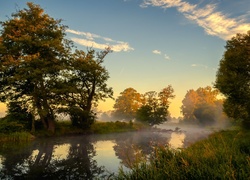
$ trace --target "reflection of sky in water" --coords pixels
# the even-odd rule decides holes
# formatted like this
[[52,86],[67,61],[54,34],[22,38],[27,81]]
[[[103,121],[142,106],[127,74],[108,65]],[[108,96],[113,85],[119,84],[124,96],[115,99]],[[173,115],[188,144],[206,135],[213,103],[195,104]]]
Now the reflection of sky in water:
[[96,155],[94,158],[97,162],[99,166],[105,166],[105,169],[111,172],[117,172],[120,166],[120,161],[115,154],[114,148],[113,148],[116,144],[112,141],[99,141],[94,144],[94,146],[96,151]]
[[[133,132],[104,136],[92,136],[87,141],[83,141],[84,136],[76,136],[71,139],[69,138],[64,140],[60,139],[60,144],[57,143],[57,139],[46,144],[40,143],[39,139],[35,145],[40,145],[40,146],[32,148],[33,150],[30,156],[14,166],[24,174],[29,172],[33,165],[36,164],[35,160],[39,160],[38,164],[42,164],[44,158],[48,160],[48,155],[53,152],[52,156],[49,163],[53,165],[53,162],[55,165],[58,159],[67,162],[67,167],[70,167],[71,162],[73,166],[75,161],[70,161],[70,158],[77,158],[76,156],[83,156],[85,157],[80,157],[79,161],[85,161],[89,159],[91,162],[96,161],[98,167],[104,167],[110,173],[117,173],[121,165],[125,171],[129,171],[128,166],[126,166],[131,159],[132,162],[135,158],[134,155],[136,149],[132,147],[141,148],[140,150],[147,155],[150,154],[152,149],[150,145],[164,144],[168,143],[171,149],[176,149],[186,147],[184,143],[196,141],[201,134],[205,137],[211,132],[204,131],[204,129],[190,127],[178,126],[181,130],[177,131],[176,129],[176,125],[171,125],[165,124],[161,128],[168,131],[156,132]],[[6,160],[4,156],[0,155],[0,172],[3,167],[3,164]],[[69,156],[69,152],[73,153],[77,153],[74,157]],[[28,153],[23,149],[24,153],[21,150],[20,154]],[[59,165],[59,169],[65,167]],[[130,157],[129,161],[125,158]],[[82,150],[83,154],[78,152]],[[88,149],[87,144],[91,147]],[[92,155],[93,151],[94,149],[95,153]],[[11,157],[7,160],[11,161]],[[69,143],[73,140],[73,143]],[[89,156],[86,159],[85,156]],[[10,154],[14,152],[10,152]]]
[[57,145],[55,146],[54,147],[53,155],[57,156],[60,160],[64,159],[68,159],[67,158],[70,146],[70,144],[65,144],[61,145]]
[[[70,146],[70,144],[64,144],[62,145],[55,145],[53,149],[53,156],[58,160],[68,159],[67,158]],[[33,151],[30,157],[31,157],[31,158],[34,162],[39,152],[39,150],[33,150]],[[45,154],[43,154],[42,156],[42,160],[43,158]]]
[[0,157],[0,168],[1,170],[3,166],[2,165],[2,164],[4,160],[4,158],[1,154]]
[[173,132],[172,134],[171,132],[171,138],[170,136],[169,144],[170,148],[176,149],[178,148],[182,148],[184,144],[184,140],[186,136],[184,133],[177,132]]

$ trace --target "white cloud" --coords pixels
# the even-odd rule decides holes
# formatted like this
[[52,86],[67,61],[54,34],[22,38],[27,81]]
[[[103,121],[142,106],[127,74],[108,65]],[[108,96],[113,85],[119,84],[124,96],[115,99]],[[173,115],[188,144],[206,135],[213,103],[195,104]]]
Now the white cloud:
[[141,7],[145,8],[149,6],[161,7],[161,8],[165,9],[174,7],[180,12],[188,19],[195,22],[196,23],[203,28],[207,34],[220,37],[221,38],[227,40],[229,39],[237,33],[246,33],[250,28],[250,23],[247,23],[245,19],[231,18],[221,12],[215,10],[217,8],[216,4],[207,4],[206,6],[200,7],[197,5],[193,5],[183,0],[144,0],[144,1],[141,5]]
[[156,50],[151,51],[155,54],[159,54],[160,56],[161,52],[162,51]]
[[191,67],[202,67],[206,69],[208,68],[208,66],[200,64],[192,64]]
[[[154,50],[151,52],[157,55],[161,55],[163,53],[159,50]],[[161,56],[164,56],[164,59],[169,60],[170,60],[170,58],[167,54],[165,54]]]
[[72,37],[71,40],[76,43],[84,46],[91,47],[104,50],[105,48],[110,47],[113,51],[117,52],[126,51],[124,52],[134,50],[129,44],[128,42],[119,41],[111,39],[112,38],[103,37],[99,35],[88,32],[84,32],[76,31],[71,29],[67,29],[66,32],[79,36],[83,36],[81,37]]
[[167,60],[170,60],[170,57],[166,54],[164,54],[164,58]]

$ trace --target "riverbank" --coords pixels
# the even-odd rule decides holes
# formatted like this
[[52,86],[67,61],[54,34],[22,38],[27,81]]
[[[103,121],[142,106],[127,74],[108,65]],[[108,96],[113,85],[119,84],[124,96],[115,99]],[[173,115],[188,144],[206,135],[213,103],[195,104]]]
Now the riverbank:
[[121,170],[117,178],[115,179],[150,179],[154,180],[163,179],[249,179],[250,175],[250,132],[241,130],[226,130],[211,134],[208,138],[197,142],[182,150],[171,150],[167,147],[161,146],[156,147],[152,157],[148,160],[144,157],[139,157],[137,158],[143,160],[130,165],[132,168],[130,172],[125,172]]
[[66,136],[86,134],[103,134],[116,133],[133,131],[137,131],[139,130],[149,128],[141,123],[123,122],[118,121],[114,122],[96,122],[89,128],[91,129],[82,129],[75,127],[72,126],[70,121],[61,121],[56,123],[56,129],[54,134],[52,134],[45,130],[40,130],[36,131],[33,133],[25,131],[15,132],[4,133],[0,133],[0,142],[25,142],[30,141],[36,138],[50,137],[55,136]]

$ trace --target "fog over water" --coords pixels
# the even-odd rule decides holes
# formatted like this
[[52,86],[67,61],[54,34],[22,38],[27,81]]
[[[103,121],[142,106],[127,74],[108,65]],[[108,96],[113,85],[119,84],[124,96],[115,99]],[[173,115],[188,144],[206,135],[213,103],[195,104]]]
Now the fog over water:
[[208,129],[195,126],[186,126],[174,123],[165,123],[152,130],[134,132],[118,133],[102,135],[84,135],[65,137],[57,137],[53,138],[37,139],[27,144],[5,144],[4,146],[0,146],[0,179],[13,178],[32,178],[36,177],[51,178],[63,178],[80,179],[109,176],[110,174],[117,173],[121,166],[126,170],[128,170],[132,163],[136,160],[138,153],[149,155],[153,152],[155,145],[164,145],[174,149],[180,148],[184,148],[198,140],[207,137],[212,131]]

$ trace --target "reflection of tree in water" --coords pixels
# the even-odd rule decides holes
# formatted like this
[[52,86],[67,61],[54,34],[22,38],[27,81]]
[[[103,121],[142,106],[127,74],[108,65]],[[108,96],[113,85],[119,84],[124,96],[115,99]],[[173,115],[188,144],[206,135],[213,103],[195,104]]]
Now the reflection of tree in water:
[[[26,169],[26,161],[29,157],[31,154],[33,150],[33,148],[31,145],[23,144],[5,144],[0,146],[0,152],[1,154],[4,158],[2,165],[3,163],[3,166],[0,172],[0,179],[13,179],[10,177],[17,176],[15,177],[21,176]],[[22,163],[24,165],[21,167]]]
[[132,164],[138,162],[142,160],[145,160],[145,157],[149,156],[153,151],[155,146],[161,144],[167,144],[168,141],[166,137],[163,136],[159,133],[154,133],[150,131],[151,132],[145,132],[135,133],[132,135],[122,136],[121,138],[117,139],[116,140],[116,144],[114,147],[115,152],[119,159],[121,159],[121,163],[125,166],[131,168]]
[[98,167],[96,160],[93,160],[93,157],[97,155],[92,144],[86,141],[86,142],[82,141],[78,141],[76,142],[72,142],[69,151],[69,153],[66,160],[60,161],[56,164],[56,167],[61,170],[56,171],[58,179],[67,177],[67,179],[92,179],[95,177],[99,176],[105,172],[103,167]]
[[75,142],[73,137],[68,143],[70,147],[68,152],[64,152],[68,154],[66,159],[61,159],[53,154],[55,147],[56,143],[50,140],[41,142],[37,146],[38,153],[36,157],[32,157],[32,152],[36,149],[34,145],[33,148],[24,148],[17,152],[10,153],[6,153],[4,162],[3,163],[3,168],[0,174],[0,180],[9,177],[16,178],[33,179],[39,177],[39,179],[92,179],[97,176],[101,177],[101,174],[104,174],[104,167],[98,167],[97,162],[93,158],[96,154],[93,145],[89,142],[87,138],[79,140],[75,140]]

